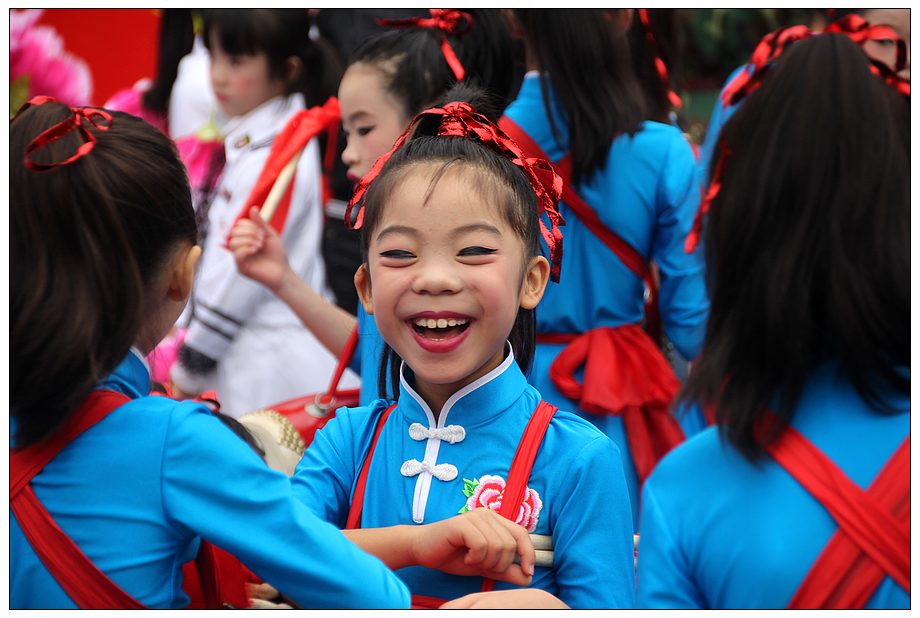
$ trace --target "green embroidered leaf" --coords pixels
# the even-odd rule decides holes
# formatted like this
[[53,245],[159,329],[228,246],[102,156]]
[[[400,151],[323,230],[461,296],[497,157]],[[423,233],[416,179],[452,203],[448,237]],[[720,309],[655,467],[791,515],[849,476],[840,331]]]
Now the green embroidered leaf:
[[470,510],[468,506],[465,503],[464,505],[458,512],[458,514],[462,514],[469,511]]
[[463,479],[464,483],[463,492],[466,497],[471,497],[479,485],[479,480],[477,479],[470,480],[466,479]]

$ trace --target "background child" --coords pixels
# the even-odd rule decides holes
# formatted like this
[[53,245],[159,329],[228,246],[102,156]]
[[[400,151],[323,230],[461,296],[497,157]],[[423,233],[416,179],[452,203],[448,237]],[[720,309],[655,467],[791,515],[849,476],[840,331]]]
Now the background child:
[[[373,442],[374,429],[391,402],[381,399],[364,408],[342,409],[316,436],[293,477],[296,493],[320,515],[339,526],[355,525],[352,508],[362,508],[358,525],[419,524],[443,519],[467,510],[496,509],[507,496],[511,458],[542,397],[523,377],[533,351],[533,311],[542,296],[552,266],[540,253],[540,232],[559,238],[554,217],[558,178],[541,162],[512,162],[521,153],[495,126],[465,103],[453,103],[421,113],[375,170],[361,181],[355,195],[366,261],[355,276],[360,299],[388,344],[383,358],[391,358],[398,383],[397,402]],[[622,466],[615,445],[590,424],[567,412],[555,413],[539,446],[515,521],[532,533],[553,536],[553,568],[537,567],[532,585],[555,595],[573,607],[630,607],[633,595],[632,526]],[[399,571],[415,595],[449,599],[481,590],[481,578],[460,578],[427,568]],[[374,444],[362,501],[352,493],[370,445]],[[551,230],[542,226],[540,212],[553,222]],[[557,265],[561,241],[550,255]]]
[[[667,410],[679,383],[656,343],[642,330],[644,283],[636,273],[654,259],[660,275],[659,308],[663,330],[684,358],[695,358],[701,344],[707,309],[701,252],[686,254],[683,246],[699,201],[692,150],[677,127],[647,120],[642,94],[630,64],[623,22],[618,37],[611,33],[622,20],[617,11],[595,10],[563,11],[521,9],[513,12],[526,42],[528,71],[517,99],[506,109],[506,115],[555,165],[568,155],[571,185],[585,204],[586,214],[596,218],[600,232],[563,196],[559,211],[566,219],[566,244],[560,285],[549,287],[537,318],[538,343],[529,379],[548,401],[588,418],[616,443],[623,457],[634,515],[637,519],[639,484],[663,452],[684,437]],[[638,265],[629,266],[602,235],[612,232]]]
[[[51,519],[101,573],[65,571],[96,593],[110,578],[134,606],[181,608],[189,601],[182,591],[181,566],[192,558],[204,538],[232,553],[300,605],[322,607],[408,607],[406,587],[376,559],[362,552],[293,497],[288,477],[271,469],[203,405],[147,395],[151,382],[143,358],[172,324],[187,300],[200,250],[185,172],[174,146],[163,134],[135,116],[91,108],[71,108],[38,97],[11,122],[11,249],[19,256],[11,273],[11,415],[12,419],[10,571],[11,608],[70,608],[81,606],[48,570],[23,531],[35,529],[35,513],[21,510],[31,492]],[[524,532],[490,512],[429,526],[360,531],[352,539],[396,567],[415,563],[444,565],[458,573],[480,572],[526,585],[523,569],[533,568],[533,550]],[[63,448],[19,491],[13,483],[33,461],[66,437]],[[121,404],[93,424],[88,418],[100,408],[81,405],[89,397],[114,395]],[[521,560],[521,567],[494,568],[511,545]],[[50,535],[38,537],[59,569],[62,560]],[[86,430],[74,437],[69,429],[80,422]]]
[[[771,608],[784,607],[909,608],[909,496],[910,366],[909,99],[889,85],[898,82],[890,71],[874,76],[866,56],[844,35],[816,35],[792,44],[722,129],[724,163],[706,229],[706,257],[712,305],[704,347],[682,393],[683,401],[712,405],[718,425],[693,437],[662,460],[644,486],[638,566],[639,601],[643,607]],[[840,508],[873,513],[840,522]],[[834,491],[816,492],[814,480]],[[889,493],[878,494],[884,479]]]
[[[223,245],[233,222],[247,207],[246,202],[267,158],[273,139],[289,119],[306,106],[324,101],[333,80],[325,74],[323,58],[307,36],[310,20],[307,10],[256,10],[219,10],[205,12],[204,34],[211,53],[211,80],[222,112],[233,118],[224,128],[227,162],[207,214],[208,227],[198,282],[193,296],[188,332],[171,375],[176,385],[185,395],[216,389],[223,411],[235,418],[263,406],[324,388],[336,362],[290,309],[266,289],[238,274],[232,254]],[[315,139],[308,144],[296,169],[288,212],[272,222],[277,225],[293,270],[324,298],[329,298],[320,250],[323,217],[319,142]],[[342,383],[357,385],[357,376],[347,374]]]
[[[438,22],[440,27],[408,27],[372,38],[356,50],[339,86],[339,100],[347,146],[342,156],[351,180],[356,181],[369,172],[376,159],[386,153],[414,116],[440,98],[459,79],[445,58],[440,36],[445,36],[463,67],[464,80],[482,83],[496,98],[501,109],[515,91],[514,46],[502,16],[496,9],[479,9],[455,16],[456,22]],[[383,383],[379,378],[383,343],[375,324],[359,305],[357,319],[325,299],[310,282],[289,267],[276,234],[253,215],[250,221],[241,221],[229,243],[242,274],[262,283],[293,309],[318,340],[333,354],[339,355],[357,324],[359,334],[358,352],[350,365],[361,374],[361,400],[364,405],[375,399]],[[310,392],[305,386],[300,394]]]

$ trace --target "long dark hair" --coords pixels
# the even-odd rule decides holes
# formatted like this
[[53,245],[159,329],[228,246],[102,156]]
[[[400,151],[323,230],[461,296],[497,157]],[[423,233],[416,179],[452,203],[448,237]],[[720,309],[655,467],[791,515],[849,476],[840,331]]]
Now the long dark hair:
[[194,31],[192,9],[168,8],[162,10],[157,51],[157,71],[152,85],[143,95],[142,101],[145,108],[162,113],[167,112],[172,89],[178,73],[178,66],[182,58],[192,50],[194,42]]
[[[22,447],[44,438],[63,422],[99,382],[125,357],[141,329],[148,285],[158,277],[166,259],[184,242],[195,244],[197,233],[186,172],[172,141],[145,121],[127,114],[113,111],[111,127],[103,132],[90,128],[97,140],[94,149],[74,162],[44,171],[29,170],[23,162],[27,147],[37,135],[72,115],[71,109],[57,102],[26,107],[10,124],[10,222],[11,226],[10,345],[11,416],[16,420],[15,443]],[[66,159],[85,141],[79,130],[73,130],[31,155],[41,164]]]
[[644,99],[632,67],[626,34],[615,35],[611,11],[600,9],[515,9],[514,13],[523,28],[527,46],[540,70],[549,73],[540,80],[545,105],[555,137],[561,142],[560,133],[555,125],[546,80],[551,84],[569,131],[569,149],[572,159],[572,181],[577,185],[606,164],[611,143],[621,133],[634,134],[645,117]]
[[[374,65],[386,78],[387,90],[402,105],[405,116],[410,118],[435,104],[457,80],[441,49],[441,31],[429,28],[410,27],[391,30],[368,40],[352,54],[349,65],[359,62]],[[522,77],[516,69],[516,47],[506,20],[498,9],[463,9],[472,16],[472,24],[461,33],[447,35],[447,39],[464,68],[466,75],[464,82],[485,89],[496,98],[501,110],[510,103]]]
[[[336,94],[342,71],[341,63],[328,42],[312,40],[309,35],[312,20],[307,9],[208,9],[202,11],[204,40],[210,46],[210,33],[216,32],[221,46],[227,53],[252,55],[263,52],[267,55],[270,75],[283,80],[287,83],[286,93],[300,92],[304,95],[307,107],[321,105],[330,97]],[[287,60],[290,56],[301,59],[301,70],[292,82],[286,80]]]
[[[877,410],[886,411],[885,392],[908,393],[909,387],[910,319],[909,101],[870,72],[867,57],[844,35],[820,35],[794,44],[767,74],[761,87],[750,95],[722,130],[721,142],[728,155],[723,165],[721,190],[713,201],[704,237],[711,305],[704,347],[679,397],[684,402],[712,402],[723,435],[751,460],[762,454],[762,444],[754,429],[768,405],[782,420],[790,421],[807,377],[819,364],[836,358],[861,396]],[[783,427],[779,423],[765,441],[775,438]]]
[[[470,138],[437,136],[438,122],[435,118],[420,122],[409,141],[392,155],[368,189],[365,200],[364,222],[361,231],[362,254],[366,265],[370,240],[384,209],[393,191],[412,168],[421,164],[438,166],[433,175],[432,186],[451,167],[459,165],[476,174],[477,182],[470,187],[481,198],[499,202],[505,220],[522,240],[527,258],[541,254],[541,238],[536,196],[533,188],[523,172],[506,158]],[[519,367],[526,373],[533,359],[536,331],[535,310],[520,308],[509,337]],[[491,120],[497,113],[496,101],[480,90],[461,85],[449,90],[441,104],[451,101],[461,101],[469,103]],[[387,374],[389,370],[391,394],[395,399],[399,392],[399,370],[402,358],[386,344],[381,359],[378,385],[380,397],[387,397]]]

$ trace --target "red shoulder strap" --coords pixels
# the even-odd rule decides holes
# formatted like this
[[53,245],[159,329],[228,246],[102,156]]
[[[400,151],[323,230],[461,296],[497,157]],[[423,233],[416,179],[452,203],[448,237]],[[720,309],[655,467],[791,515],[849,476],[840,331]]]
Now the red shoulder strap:
[[361,527],[361,518],[368,474],[371,461],[381,432],[389,416],[395,408],[397,404],[393,403],[379,416],[376,426],[367,454],[358,477],[346,523],[345,529],[357,529]]
[[866,492],[850,480],[830,459],[794,428],[788,426],[779,440],[766,446],[771,456],[823,505],[840,528],[815,564],[790,603],[790,607],[859,607],[865,604],[886,574],[909,593],[910,589],[909,472],[909,435]]
[[50,438],[11,453],[10,461],[11,481],[10,507],[24,534],[41,561],[73,601],[82,609],[140,609],[144,607],[98,569],[56,523],[38,499],[29,483],[34,476],[70,442],[84,431],[101,420],[115,409],[131,399],[115,391],[94,391],[77,412],[72,415],[63,427]]
[[[515,521],[524,498],[534,461],[548,427],[558,408],[542,400],[535,410],[523,433],[516,452],[512,461],[502,498],[502,504],[498,512],[507,519]],[[487,578],[483,578],[482,592],[492,591],[494,585],[494,580]]]
[[[252,206],[260,206],[264,203],[283,168],[299,153],[303,150],[312,138],[325,131],[337,133],[340,114],[338,101],[333,96],[323,105],[301,111],[294,115],[274,139],[268,158],[242,210],[238,215],[235,222],[249,217],[249,211]],[[269,222],[272,227],[280,234],[283,230],[289,208],[294,183],[291,182]]]
[[[601,221],[594,210],[576,193],[571,182],[571,157],[567,155],[553,166],[563,180],[563,192],[561,198],[584,224],[635,274],[644,281],[650,274],[648,262],[641,254]],[[519,145],[528,156],[550,159],[534,140],[523,129],[507,116],[502,116],[499,121],[499,127]]]

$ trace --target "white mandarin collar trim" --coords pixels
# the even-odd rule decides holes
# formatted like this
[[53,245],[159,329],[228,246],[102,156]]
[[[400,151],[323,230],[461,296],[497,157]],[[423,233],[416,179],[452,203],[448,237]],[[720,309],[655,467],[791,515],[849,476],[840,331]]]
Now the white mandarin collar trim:
[[[284,124],[279,125],[279,117],[284,118],[284,122],[296,112],[304,109],[305,103],[303,95],[299,93],[274,97],[242,116],[231,118],[226,124],[223,131],[225,147],[228,153],[244,150],[246,146],[259,143],[269,138],[273,138],[281,129]],[[249,139],[243,147],[236,146],[237,142],[248,135]]]
[[427,403],[407,381],[405,375],[405,362],[403,361],[400,368],[400,383],[405,390],[416,402],[425,413],[429,423],[429,428],[447,428],[446,422],[449,412],[456,403],[465,396],[497,378],[507,370],[515,361],[513,349],[510,342],[506,342],[508,353],[500,365],[471,383],[461,388],[448,398],[443,407],[436,424],[432,412]]
[[144,356],[136,347],[132,346],[129,351],[141,362],[145,369],[149,377],[151,371],[148,362]]

